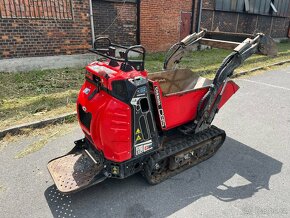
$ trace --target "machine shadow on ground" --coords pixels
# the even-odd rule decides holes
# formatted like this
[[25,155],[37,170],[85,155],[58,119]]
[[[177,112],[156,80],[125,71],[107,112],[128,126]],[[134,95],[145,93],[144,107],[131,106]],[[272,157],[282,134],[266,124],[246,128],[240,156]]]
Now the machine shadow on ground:
[[166,217],[187,206],[200,198],[208,196],[213,196],[222,201],[227,202],[249,198],[262,189],[269,190],[270,177],[281,172],[282,163],[227,136],[227,139],[222,147],[214,157],[158,185],[152,186],[148,185],[141,175],[137,174],[126,179],[122,180],[107,179],[102,183],[74,194],[68,195],[63,195],[56,190],[55,186],[51,186],[46,190],[44,194],[53,216],[56,217],[149,217]]

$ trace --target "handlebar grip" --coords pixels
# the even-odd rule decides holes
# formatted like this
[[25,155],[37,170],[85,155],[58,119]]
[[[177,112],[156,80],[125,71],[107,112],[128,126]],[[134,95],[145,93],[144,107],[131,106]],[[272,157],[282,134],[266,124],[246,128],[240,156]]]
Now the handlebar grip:
[[97,49],[97,44],[96,46],[97,42],[98,42],[102,40],[104,40],[108,41],[109,45],[108,47],[111,46],[112,42],[111,44],[111,41],[109,37],[99,37],[95,40],[94,45],[94,49]]
[[[142,45],[133,45],[135,46],[130,46],[127,50],[126,48],[125,54],[127,54],[131,51],[133,51],[141,54],[145,54],[146,50],[145,49]],[[136,49],[142,49],[142,52],[137,50],[133,50]]]
[[[142,58],[143,62],[145,59],[145,52],[146,52],[145,48],[141,45],[136,45],[134,46],[130,46],[127,50],[126,48],[125,55],[125,61],[128,61],[128,53],[131,51],[141,54],[142,54],[143,57]],[[135,50],[137,49],[141,49],[143,51]]]

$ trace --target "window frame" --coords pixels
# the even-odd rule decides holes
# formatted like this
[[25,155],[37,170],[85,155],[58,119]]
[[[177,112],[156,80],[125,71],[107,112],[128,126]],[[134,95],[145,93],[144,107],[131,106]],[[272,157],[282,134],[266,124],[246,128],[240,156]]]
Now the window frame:
[[73,0],[0,0],[0,19],[33,19],[54,20],[73,20]]

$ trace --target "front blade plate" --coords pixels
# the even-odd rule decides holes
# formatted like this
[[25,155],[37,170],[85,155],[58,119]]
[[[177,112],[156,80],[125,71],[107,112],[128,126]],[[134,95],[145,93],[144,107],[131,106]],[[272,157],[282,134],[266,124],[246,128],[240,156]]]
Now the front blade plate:
[[74,192],[80,189],[82,189],[94,183],[96,175],[100,173],[102,166],[95,164],[91,158],[87,154],[84,150],[82,150],[75,153],[70,154],[57,158],[53,160],[48,163],[48,169],[57,187],[60,192],[67,193]]

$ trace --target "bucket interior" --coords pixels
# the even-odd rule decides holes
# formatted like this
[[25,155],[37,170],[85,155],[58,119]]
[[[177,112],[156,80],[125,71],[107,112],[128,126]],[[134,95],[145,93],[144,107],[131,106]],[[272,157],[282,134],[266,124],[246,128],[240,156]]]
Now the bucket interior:
[[158,72],[150,74],[148,76],[151,81],[155,81],[159,83],[162,90],[163,95],[167,95],[176,93],[180,93],[188,91],[202,88],[207,87],[212,84],[212,80],[207,79],[199,76],[198,74],[194,73],[189,69],[177,69],[175,70],[171,70]]

